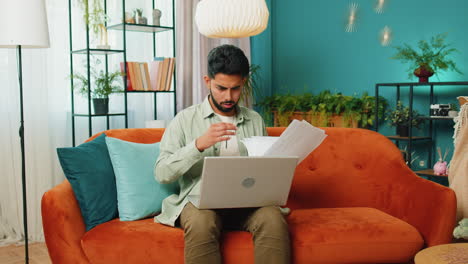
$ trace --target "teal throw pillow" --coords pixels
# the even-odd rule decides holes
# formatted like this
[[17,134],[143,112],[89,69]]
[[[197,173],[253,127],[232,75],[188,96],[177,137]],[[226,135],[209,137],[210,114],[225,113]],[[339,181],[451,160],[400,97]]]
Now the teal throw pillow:
[[105,140],[105,134],[102,134],[90,142],[84,143],[76,147],[57,148],[57,152],[59,160],[65,175],[71,185],[78,202],[86,227],[87,231],[99,224],[112,220],[118,216],[117,205],[117,198],[115,176]]
[[170,195],[178,192],[178,183],[162,184],[158,183],[155,179],[153,170],[157,159],[159,155],[159,143],[149,144],[135,143],[121,140],[115,138],[107,137],[106,140],[109,152],[116,178],[117,196],[119,216],[121,221],[131,221],[140,219],[154,215],[161,211],[162,203],[163,199]]

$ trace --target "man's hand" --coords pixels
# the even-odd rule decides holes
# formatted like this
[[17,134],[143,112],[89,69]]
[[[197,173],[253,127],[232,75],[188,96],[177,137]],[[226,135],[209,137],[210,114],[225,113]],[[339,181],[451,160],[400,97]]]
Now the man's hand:
[[201,152],[218,142],[225,141],[229,140],[231,135],[237,134],[231,130],[237,130],[237,128],[234,124],[221,122],[221,123],[212,124],[208,130],[203,135],[196,139],[195,143],[198,150]]

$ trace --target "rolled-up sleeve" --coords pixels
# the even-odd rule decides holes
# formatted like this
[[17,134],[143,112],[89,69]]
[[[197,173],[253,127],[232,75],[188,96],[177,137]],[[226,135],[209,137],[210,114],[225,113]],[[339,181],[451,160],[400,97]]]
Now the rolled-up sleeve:
[[183,118],[180,116],[172,121],[165,131],[165,132],[161,141],[160,150],[160,154],[154,168],[154,175],[156,180],[161,183],[170,183],[176,181],[188,171],[192,166],[203,158],[202,153],[196,148],[195,139],[187,145],[185,141],[184,132],[181,122]]

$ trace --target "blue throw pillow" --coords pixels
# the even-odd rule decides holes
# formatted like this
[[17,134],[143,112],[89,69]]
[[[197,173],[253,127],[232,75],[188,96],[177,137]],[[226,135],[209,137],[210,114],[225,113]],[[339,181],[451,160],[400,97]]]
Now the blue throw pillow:
[[112,220],[118,216],[117,205],[117,197],[115,180],[115,176],[105,140],[106,136],[103,134],[93,140],[82,144],[77,147],[57,148],[57,153],[63,170],[66,177],[70,183],[77,199],[86,227],[87,231],[99,224]]
[[149,144],[134,143],[114,138],[107,137],[106,140],[110,156],[116,177],[117,196],[119,216],[121,221],[131,221],[141,219],[155,214],[161,211],[161,208],[163,199],[170,195],[178,192],[178,186],[177,182],[169,184],[161,184],[156,181],[153,172],[154,166],[159,155],[159,143]]

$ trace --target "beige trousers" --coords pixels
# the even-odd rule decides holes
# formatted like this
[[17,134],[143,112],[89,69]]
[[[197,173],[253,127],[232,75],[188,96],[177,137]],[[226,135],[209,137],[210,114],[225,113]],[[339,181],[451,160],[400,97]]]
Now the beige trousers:
[[185,246],[184,255],[186,264],[222,264],[222,259],[219,244],[219,238],[222,230],[243,230],[252,233],[254,242],[255,264],[281,264],[290,263],[290,242],[287,222],[277,206],[272,206],[257,208],[223,209],[216,210],[198,209],[189,202],[184,208],[179,218],[180,224],[184,231]]

